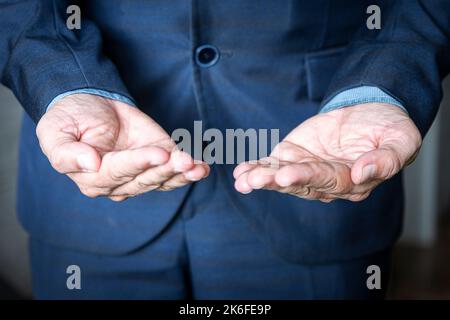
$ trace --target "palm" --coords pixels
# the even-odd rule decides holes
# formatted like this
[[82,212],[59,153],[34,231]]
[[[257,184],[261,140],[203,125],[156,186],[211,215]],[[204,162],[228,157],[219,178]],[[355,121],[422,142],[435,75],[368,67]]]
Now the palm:
[[[272,189],[308,198],[317,198],[323,200],[342,198],[357,200],[365,198],[376,185],[395,174],[409,161],[413,158],[420,145],[420,135],[409,117],[397,107],[379,104],[375,105],[368,104],[360,106],[350,107],[312,117],[295,128],[274,150],[269,158],[259,164],[245,164],[238,166],[235,173],[237,189],[245,192],[260,188]],[[370,177],[364,170],[371,163]]]
[[376,149],[379,137],[388,129],[382,126],[371,123],[355,123],[350,115],[338,113],[328,113],[318,115],[306,121],[293,130],[282,142],[279,148],[282,147],[284,155],[280,154],[280,160],[287,160],[295,162],[303,162],[312,160],[325,161],[344,164],[351,167],[355,160],[365,153]]
[[94,147],[103,154],[130,149],[134,149],[149,146],[157,146],[162,147],[169,152],[173,149],[175,145],[168,134],[155,121],[148,117],[143,117],[142,112],[135,108],[132,108],[116,102],[115,104],[111,105],[98,106],[98,112],[102,113],[102,117],[90,117],[84,121],[76,120],[76,122],[83,124],[84,128],[80,129],[83,133],[80,140]]
[[194,163],[191,155],[178,151],[174,142],[166,132],[155,121],[138,109],[120,102],[85,94],[75,94],[63,98],[45,114],[38,124],[37,133],[42,149],[55,169],[68,175],[78,186],[83,193],[93,197],[103,195],[115,200],[122,200],[152,190],[171,190],[208,176],[209,168],[205,163]]

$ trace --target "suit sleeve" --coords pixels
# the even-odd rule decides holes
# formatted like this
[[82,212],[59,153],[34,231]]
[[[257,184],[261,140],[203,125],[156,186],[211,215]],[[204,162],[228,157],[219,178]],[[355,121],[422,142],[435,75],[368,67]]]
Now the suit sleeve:
[[2,83],[11,89],[32,119],[37,123],[45,112],[47,107],[54,98],[66,92],[82,89],[93,89],[111,92],[132,99],[123,82],[118,71],[111,61],[102,52],[102,40],[100,31],[92,22],[83,18],[83,8],[81,12],[82,21],[80,30],[69,30],[66,26],[66,20],[69,16],[66,12],[68,6],[77,3],[76,1],[55,0],[0,0],[0,67],[0,78]]
[[336,96],[346,90],[363,86],[377,87],[398,101],[405,108],[424,137],[437,112],[442,96],[441,82],[450,70],[450,1],[446,0],[392,0],[389,5],[381,7],[382,21],[381,29],[374,31],[364,27],[350,44],[345,61],[333,78],[322,105],[323,107]]

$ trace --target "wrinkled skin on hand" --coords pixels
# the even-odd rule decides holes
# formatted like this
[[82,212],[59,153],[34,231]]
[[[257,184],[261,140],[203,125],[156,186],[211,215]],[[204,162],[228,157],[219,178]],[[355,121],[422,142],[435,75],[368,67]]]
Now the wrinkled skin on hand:
[[248,193],[255,189],[266,189],[286,193],[306,199],[315,199],[327,202],[337,199],[345,199],[353,201],[360,201],[366,198],[375,187],[397,173],[406,165],[413,161],[419,151],[422,140],[419,131],[407,114],[399,107],[387,104],[369,103],[344,108],[317,115],[307,120],[291,131],[285,139],[276,146],[270,156],[257,162],[248,162],[239,164],[234,171],[235,187],[240,193]]
[[153,190],[171,190],[205,178],[209,173],[209,167],[204,163],[194,162],[190,155],[178,150],[168,134],[153,120],[139,109],[124,103],[89,94],[73,94],[59,100],[39,121],[36,131],[41,148],[55,170],[70,177],[85,195],[91,197],[105,196],[115,201],[120,201]]

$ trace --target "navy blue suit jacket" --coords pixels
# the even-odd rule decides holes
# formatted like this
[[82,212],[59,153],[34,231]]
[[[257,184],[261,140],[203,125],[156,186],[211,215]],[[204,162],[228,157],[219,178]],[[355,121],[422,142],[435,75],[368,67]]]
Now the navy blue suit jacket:
[[[393,1],[353,0],[228,0],[152,0],[100,0],[80,2],[83,18],[81,30],[71,31],[66,28],[66,7],[75,1],[7,1],[0,1],[0,63],[1,81],[13,91],[29,115],[24,121],[21,141],[18,209],[21,221],[32,236],[66,247],[104,254],[120,254],[132,251],[149,242],[170,222],[185,197],[189,195],[189,186],[168,193],[152,192],[120,203],[84,197],[68,178],[55,172],[41,152],[34,132],[36,124],[52,99],[63,92],[83,88],[94,88],[119,93],[134,99],[139,107],[170,132],[178,127],[192,129],[193,120],[202,120],[208,128],[280,128],[281,138],[301,122],[317,113],[321,106],[342,90],[363,85],[377,86],[403,103],[423,135],[429,128],[441,99],[441,81],[449,68],[450,0],[399,0]],[[313,263],[354,258],[390,247],[401,231],[403,201],[401,179],[398,175],[378,188],[363,202],[336,201],[329,204],[304,200],[270,191],[256,191],[249,195],[238,194],[233,188],[232,165],[214,166],[213,174],[218,175],[223,188],[210,191],[221,193],[224,206],[236,206],[278,254],[292,261]],[[211,68],[200,68],[193,59],[195,50],[201,44],[213,44],[222,52],[219,62]],[[382,30],[366,29],[366,7],[377,3],[382,9]]]

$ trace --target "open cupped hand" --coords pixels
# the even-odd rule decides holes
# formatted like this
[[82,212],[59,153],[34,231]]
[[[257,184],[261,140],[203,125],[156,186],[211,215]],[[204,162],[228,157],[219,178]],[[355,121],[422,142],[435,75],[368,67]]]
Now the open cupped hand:
[[382,182],[392,177],[415,158],[421,146],[421,135],[409,116],[399,107],[387,104],[369,103],[344,108],[316,115],[302,123],[288,134],[285,139],[276,146],[269,157],[257,161],[241,163],[234,171],[235,187],[240,193],[248,193],[255,189],[267,189],[290,194],[306,199],[315,199],[327,202],[337,199],[345,199],[353,201],[360,201],[368,197],[371,191]]

